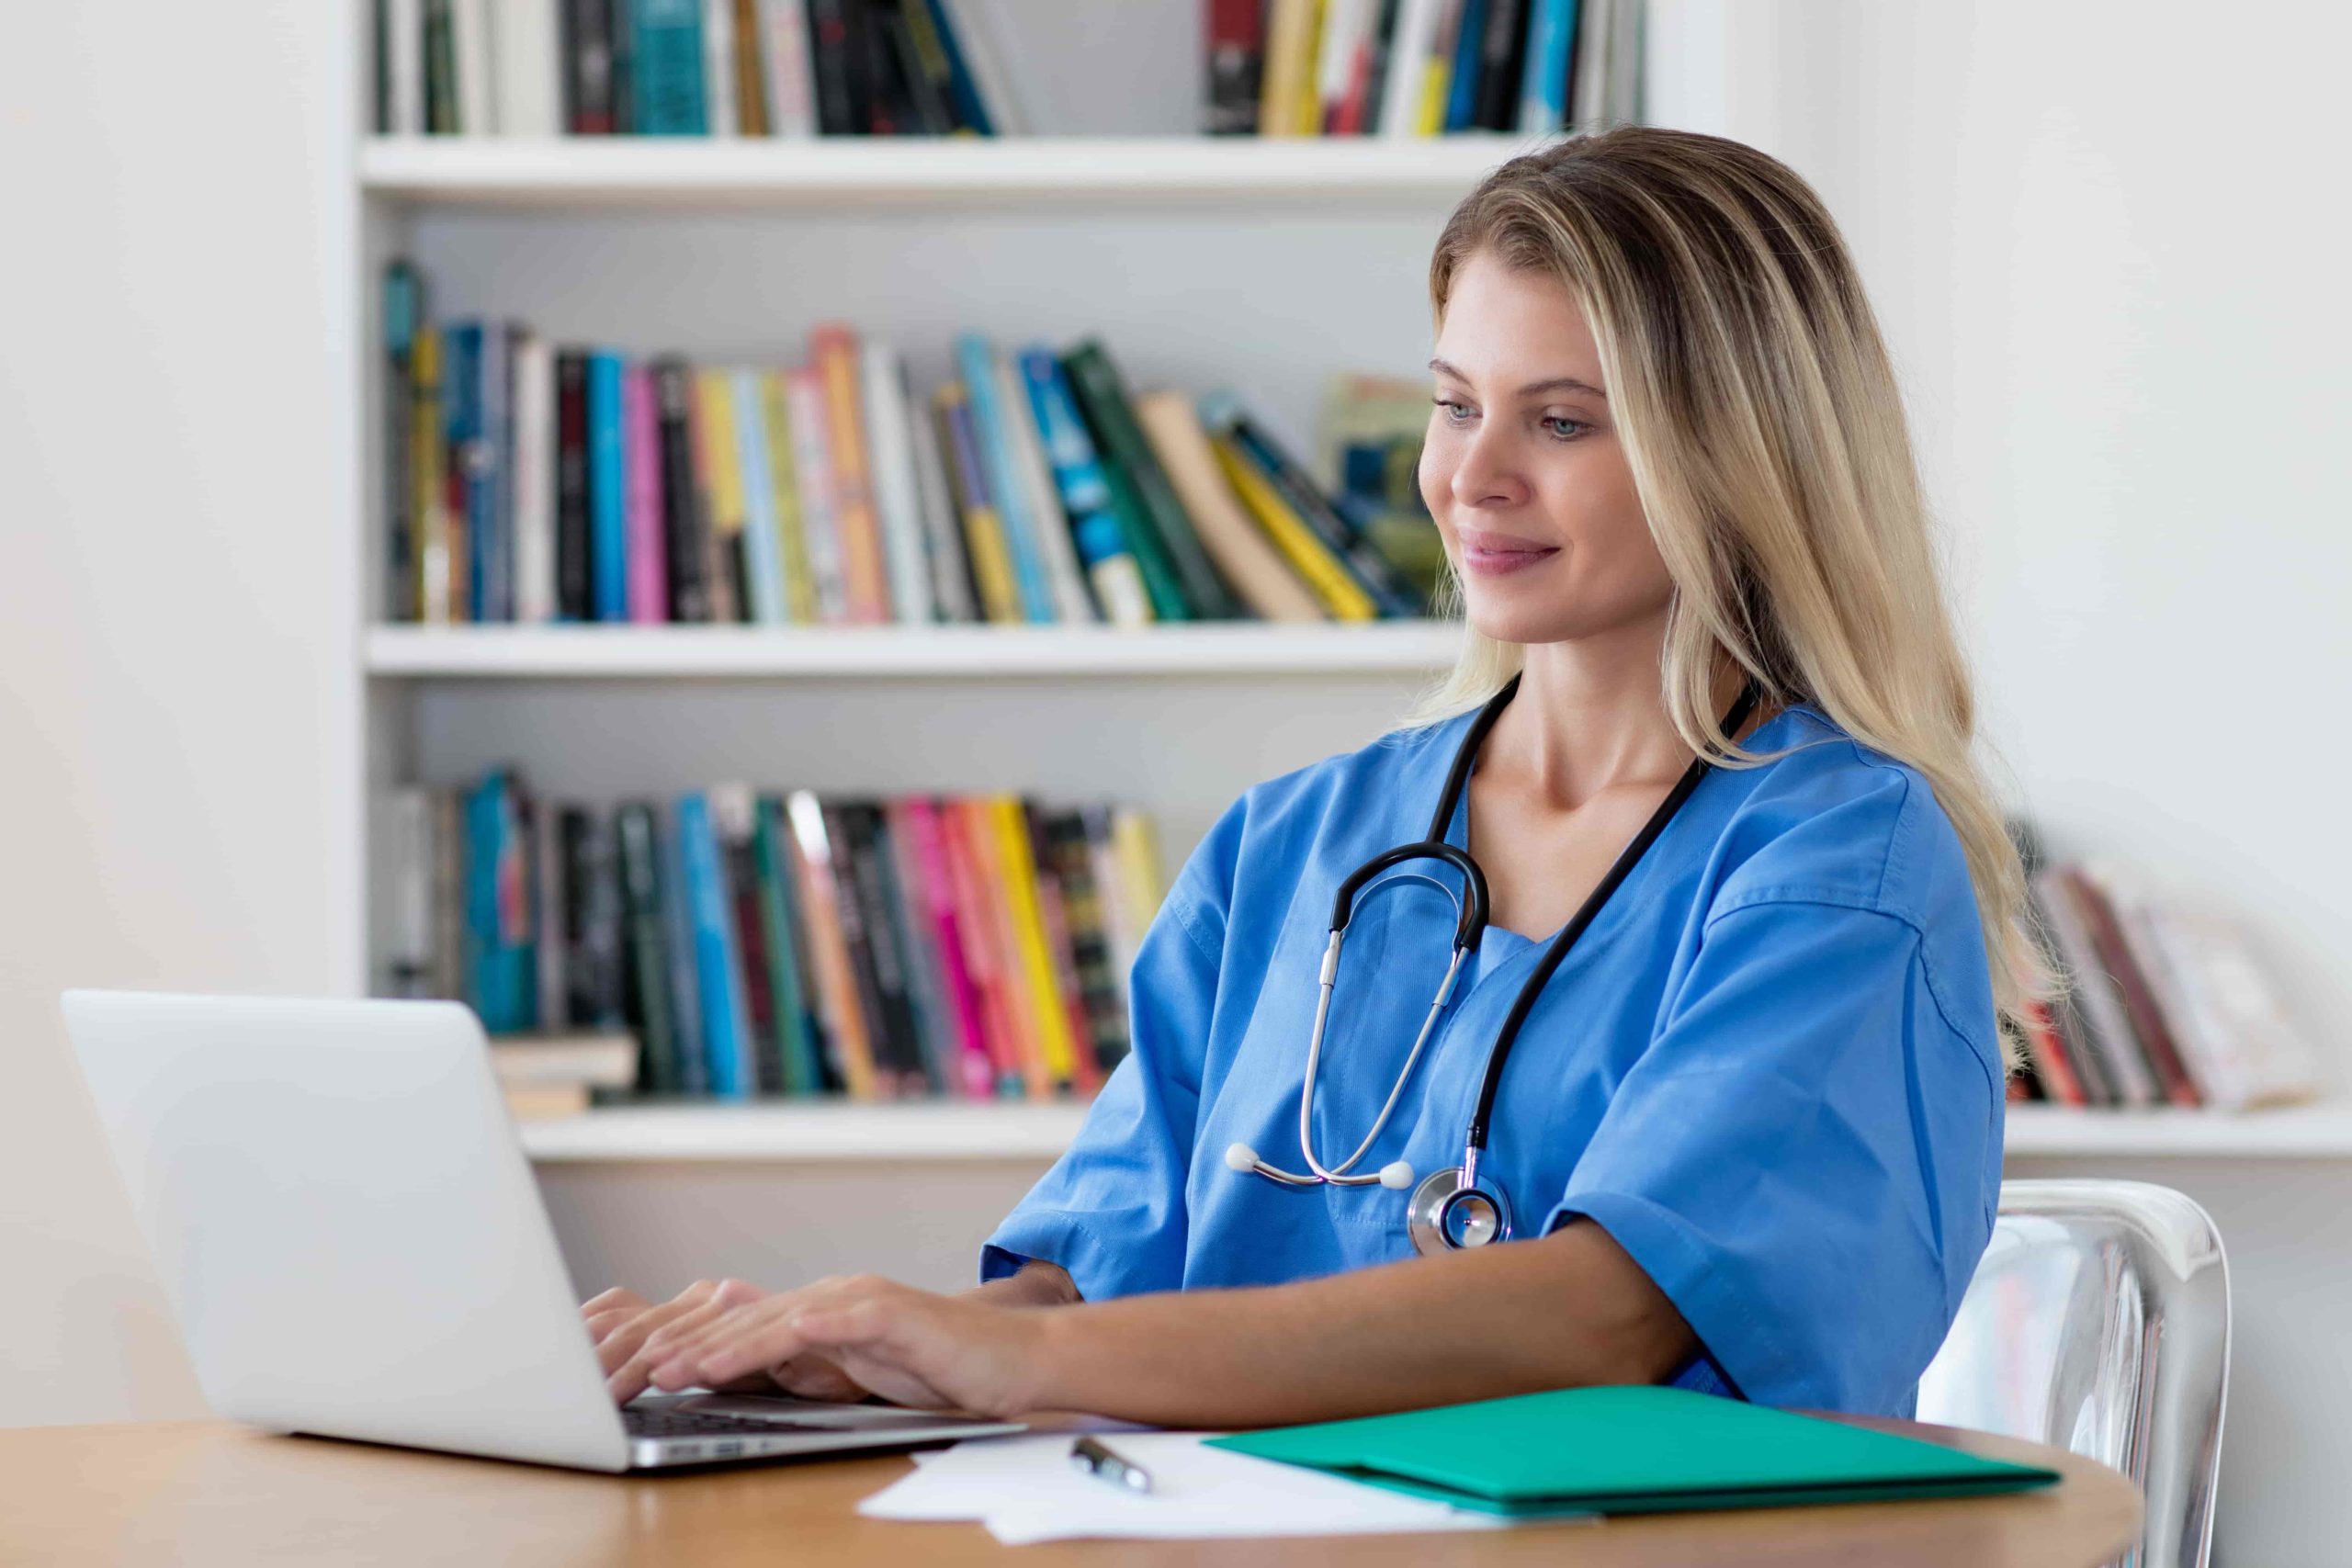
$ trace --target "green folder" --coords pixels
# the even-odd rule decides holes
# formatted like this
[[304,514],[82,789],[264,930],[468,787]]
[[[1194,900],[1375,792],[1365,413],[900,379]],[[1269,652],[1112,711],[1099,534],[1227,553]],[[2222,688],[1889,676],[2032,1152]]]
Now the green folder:
[[1301,1466],[1467,1509],[1522,1517],[1580,1513],[1635,1513],[1989,1495],[2050,1485],[2060,1478],[2054,1471],[1985,1459],[1930,1443],[1703,1393],[1657,1386],[1611,1386],[1555,1391],[1419,1411],[1208,1438],[1209,1445]]

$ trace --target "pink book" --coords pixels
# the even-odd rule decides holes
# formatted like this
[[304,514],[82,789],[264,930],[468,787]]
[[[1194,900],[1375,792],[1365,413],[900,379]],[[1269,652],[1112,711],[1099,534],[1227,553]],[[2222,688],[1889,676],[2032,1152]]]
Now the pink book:
[[982,998],[967,962],[956,909],[954,888],[935,809],[929,798],[915,796],[904,800],[902,808],[922,884],[922,897],[936,926],[936,942],[945,990],[959,1043],[963,1093],[971,1098],[990,1099],[995,1093],[994,1072],[981,1018]]
[[625,530],[628,618],[634,624],[662,624],[669,619],[663,488],[658,404],[650,368],[643,363],[631,363],[623,369],[623,430],[627,482]]

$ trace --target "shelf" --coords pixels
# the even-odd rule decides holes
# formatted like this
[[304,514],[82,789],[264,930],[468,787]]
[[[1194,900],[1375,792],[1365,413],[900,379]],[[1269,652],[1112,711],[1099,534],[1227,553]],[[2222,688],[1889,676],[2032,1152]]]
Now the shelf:
[[1191,624],[1131,630],[1099,626],[760,627],[728,626],[381,626],[366,633],[363,660],[368,674],[387,678],[656,678],[827,676],[1042,677],[1261,673],[1438,671],[1453,661],[1461,631],[1453,622],[1389,621],[1351,625]]
[[[887,1105],[843,1104],[684,1105],[606,1110],[577,1117],[521,1123],[521,1138],[527,1156],[538,1162],[1049,1160],[1072,1139],[1085,1115],[1085,1105],[943,1101]],[[2120,1156],[2142,1158],[2341,1158],[2352,1156],[2352,1105],[2325,1103],[2233,1114],[2185,1111],[2072,1111],[2042,1106],[2010,1107],[2006,1146],[2010,1156]]]
[[603,1110],[582,1116],[519,1123],[522,1143],[528,1158],[544,1163],[601,1161],[923,1161],[984,1159],[1051,1160],[1070,1143],[1085,1115],[1085,1104],[944,1101],[893,1104],[683,1105]]
[[370,138],[360,144],[357,172],[363,191],[404,201],[513,206],[844,206],[948,202],[986,206],[1045,197],[1159,203],[1185,199],[1282,203],[1310,200],[1418,202],[1463,196],[1488,169],[1545,139],[1479,132],[1399,142],[1373,138],[850,138],[802,140]]
[[2072,1110],[2043,1105],[2010,1106],[2007,1117],[2007,1150],[2010,1156],[2064,1156],[2185,1158],[2341,1158],[2352,1156],[2352,1103],[2329,1101],[2233,1113],[2168,1108],[2147,1110]]

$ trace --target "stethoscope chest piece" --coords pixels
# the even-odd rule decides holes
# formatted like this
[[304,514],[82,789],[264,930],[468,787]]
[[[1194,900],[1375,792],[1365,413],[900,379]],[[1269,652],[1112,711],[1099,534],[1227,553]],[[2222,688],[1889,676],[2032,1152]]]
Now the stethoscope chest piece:
[[1460,1168],[1445,1168],[1432,1173],[1415,1189],[1408,1206],[1408,1231],[1418,1253],[1432,1255],[1510,1240],[1513,1233],[1508,1202],[1499,1189],[1483,1181],[1464,1188]]

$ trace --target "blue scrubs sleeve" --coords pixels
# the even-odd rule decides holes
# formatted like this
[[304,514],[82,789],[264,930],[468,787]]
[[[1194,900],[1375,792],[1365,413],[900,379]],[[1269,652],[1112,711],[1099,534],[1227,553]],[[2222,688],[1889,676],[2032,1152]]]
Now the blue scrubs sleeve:
[[1041,1259],[1060,1265],[1088,1301],[1180,1288],[1183,1278],[1187,1226],[1184,1190],[1193,1145],[1201,1073],[1214,1009],[1223,927],[1223,902],[1213,887],[1209,856],[1223,832],[1213,832],[1172,886],[1141,942],[1127,984],[1130,1053],[1105,1079],[1072,1145],[998,1227],[981,1250],[982,1280],[1012,1275],[1026,1261]]
[[1940,1344],[1987,1240],[1998,1195],[2002,1106],[1996,1044],[1954,1026],[1938,991],[1965,980],[1931,971],[1917,927],[1889,912],[1806,900],[1760,900],[1713,916],[1649,1046],[1623,1077],[1544,1232],[1583,1214],[1602,1225],[1673,1302],[1705,1351],[1678,1382],[1732,1390],[1760,1404],[1906,1416],[1915,1406],[1917,1380]]

